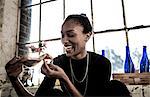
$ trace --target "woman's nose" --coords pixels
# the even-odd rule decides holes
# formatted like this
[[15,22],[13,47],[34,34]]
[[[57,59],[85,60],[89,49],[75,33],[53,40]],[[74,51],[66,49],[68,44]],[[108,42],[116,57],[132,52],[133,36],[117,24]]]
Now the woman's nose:
[[64,36],[62,39],[62,42],[65,43],[69,42],[69,41],[68,37]]

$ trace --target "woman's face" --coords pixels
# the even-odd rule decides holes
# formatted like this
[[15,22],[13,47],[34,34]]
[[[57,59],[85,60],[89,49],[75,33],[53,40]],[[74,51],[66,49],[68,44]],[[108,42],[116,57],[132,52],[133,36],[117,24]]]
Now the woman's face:
[[62,41],[61,39],[63,46],[64,44],[65,51],[67,56],[74,58],[80,58],[84,56],[85,54],[85,50],[86,52],[85,47],[87,38],[87,34],[84,34],[83,31],[84,30],[83,26],[82,26],[78,23],[72,20],[68,20],[70,21],[66,21],[62,27],[61,33],[62,35]]

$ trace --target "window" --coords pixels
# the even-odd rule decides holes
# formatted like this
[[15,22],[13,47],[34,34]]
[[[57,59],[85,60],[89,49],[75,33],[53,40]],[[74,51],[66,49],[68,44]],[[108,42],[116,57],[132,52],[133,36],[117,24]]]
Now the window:
[[[125,56],[125,47],[128,43],[129,44],[131,55],[131,57],[135,65],[136,69],[139,69],[139,63],[141,58],[143,45],[147,46],[148,57],[150,57],[150,46],[149,42],[150,40],[149,36],[150,26],[149,20],[150,14],[149,12],[150,8],[149,3],[150,5],[150,1],[148,0],[113,0],[32,0],[32,4],[23,5],[28,7],[22,7],[22,9],[24,8],[25,9],[30,8],[31,10],[31,24],[30,37],[29,41],[25,41],[32,44],[32,42],[34,43],[38,43],[42,41],[46,43],[48,51],[51,55],[55,57],[58,55],[63,53],[63,49],[60,40],[61,34],[60,36],[61,25],[63,21],[64,18],[68,15],[74,13],[85,13],[89,18],[92,24],[92,16],[93,18],[93,22],[94,32],[95,34],[91,38],[87,44],[87,50],[94,51],[100,54],[103,49],[104,49],[106,53],[106,57],[111,60],[112,66],[112,73],[117,72],[124,72],[123,68],[124,64]],[[128,36],[126,38],[126,31],[128,32]],[[31,5],[33,6],[28,6]]]

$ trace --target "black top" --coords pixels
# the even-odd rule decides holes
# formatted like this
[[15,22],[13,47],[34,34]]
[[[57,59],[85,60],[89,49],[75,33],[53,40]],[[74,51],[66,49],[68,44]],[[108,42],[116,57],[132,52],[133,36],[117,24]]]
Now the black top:
[[[107,84],[110,80],[111,72],[111,64],[109,60],[103,56],[95,53],[93,52],[88,52],[89,54],[89,59],[88,76],[84,81],[80,83],[74,80],[74,81],[72,80],[70,64],[69,59],[65,54],[59,55],[58,57],[54,58],[54,64],[59,66],[63,69],[75,86],[80,92],[82,94],[84,94],[85,88],[87,82],[87,87],[86,96],[99,96],[108,95],[104,93],[106,93],[106,89],[108,88]],[[49,96],[55,94],[53,90],[54,85],[55,81],[55,79],[51,78],[45,77],[43,81],[38,89],[36,93],[36,96]],[[72,67],[73,67],[73,71],[77,79],[80,80],[82,79],[85,73],[87,64],[87,55],[86,57],[80,60],[75,60],[71,59]],[[66,96],[68,96],[70,95],[67,90],[63,84],[64,83],[61,83],[61,87],[63,91],[63,93],[61,94],[57,94],[62,96],[62,94]],[[61,79],[60,80],[61,82]]]

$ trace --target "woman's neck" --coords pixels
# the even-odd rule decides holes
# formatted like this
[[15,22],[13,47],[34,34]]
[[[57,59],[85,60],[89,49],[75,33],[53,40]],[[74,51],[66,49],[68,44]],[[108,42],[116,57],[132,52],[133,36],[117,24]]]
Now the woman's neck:
[[85,58],[87,54],[87,53],[86,49],[84,52],[70,57],[73,59],[79,60]]

